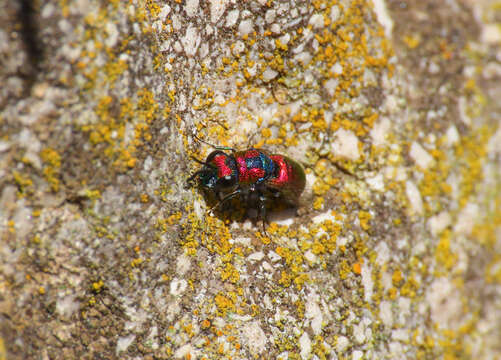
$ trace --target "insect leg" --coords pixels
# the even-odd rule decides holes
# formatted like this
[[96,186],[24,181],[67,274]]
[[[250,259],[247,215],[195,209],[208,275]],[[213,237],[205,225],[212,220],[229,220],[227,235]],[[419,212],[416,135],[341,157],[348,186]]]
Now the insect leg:
[[267,214],[266,205],[266,198],[265,196],[261,194],[259,197],[259,213],[262,221],[263,229],[264,234],[267,235],[266,230],[266,224],[268,224]]
[[215,205],[208,210],[209,212],[215,209],[216,209],[224,203],[233,198],[241,193],[241,191],[242,190],[238,189],[233,192],[225,196]]

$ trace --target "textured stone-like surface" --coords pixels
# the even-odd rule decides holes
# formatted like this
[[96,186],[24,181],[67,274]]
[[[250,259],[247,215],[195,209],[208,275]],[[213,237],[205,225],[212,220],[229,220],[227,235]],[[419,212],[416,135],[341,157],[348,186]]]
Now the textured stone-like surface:
[[[59,358],[268,358],[293,359],[354,358],[493,358],[501,355],[501,176],[501,105],[501,59],[500,2],[493,1],[421,2],[348,0],[299,2],[289,1],[51,1],[32,4],[3,1],[0,5],[0,258],[0,359]],[[220,214],[206,213],[208,206],[197,189],[185,189],[187,176],[199,166],[190,157],[204,158],[211,149],[193,136],[218,144],[243,149],[251,145],[290,156],[305,165],[308,185],[298,210],[273,213],[266,235],[238,211]]]

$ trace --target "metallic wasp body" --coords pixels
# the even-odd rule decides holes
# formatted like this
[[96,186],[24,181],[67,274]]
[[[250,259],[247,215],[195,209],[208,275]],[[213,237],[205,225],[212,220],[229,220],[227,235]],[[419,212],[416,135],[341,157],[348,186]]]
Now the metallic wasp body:
[[197,178],[202,188],[216,196],[219,201],[215,208],[233,198],[238,197],[247,208],[257,210],[264,224],[266,220],[267,202],[272,201],[283,201],[290,205],[297,205],[299,198],[305,187],[305,174],[301,164],[283,155],[269,154],[263,150],[251,148],[243,151],[233,151],[230,155],[218,149],[210,153],[205,162],[200,162],[204,166],[188,179],[188,184]]

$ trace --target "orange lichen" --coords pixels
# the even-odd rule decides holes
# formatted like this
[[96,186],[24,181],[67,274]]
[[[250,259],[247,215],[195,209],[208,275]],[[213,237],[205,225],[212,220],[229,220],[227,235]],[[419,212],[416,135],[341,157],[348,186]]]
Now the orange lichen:
[[352,267],[353,268],[353,272],[358,275],[362,274],[361,273],[361,265],[358,261],[357,263],[354,263]]

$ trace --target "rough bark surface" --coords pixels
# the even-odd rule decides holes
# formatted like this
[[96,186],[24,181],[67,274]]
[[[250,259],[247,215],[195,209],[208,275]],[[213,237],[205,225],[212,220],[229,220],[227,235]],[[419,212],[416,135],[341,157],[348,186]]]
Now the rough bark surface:
[[[487,0],[418,1],[376,0],[275,1],[185,0],[0,1],[0,349],[0,359],[246,359],[497,358],[501,350],[501,3]],[[242,150],[252,146],[287,155],[304,165],[308,184],[297,209],[281,209],[277,203],[266,232],[246,216],[242,203],[233,203],[222,212],[208,212],[209,202],[197,188],[186,188],[186,178],[201,166],[190,157],[202,159],[213,149],[197,139]]]

